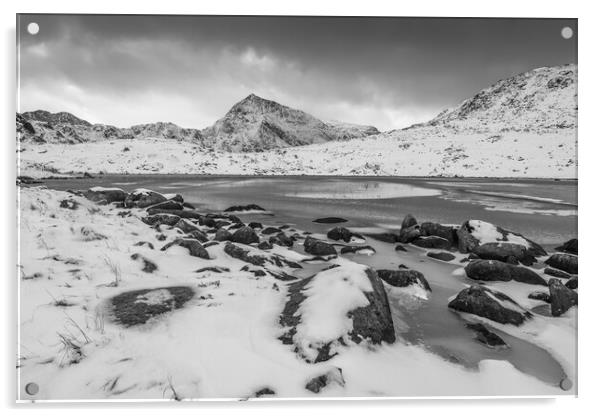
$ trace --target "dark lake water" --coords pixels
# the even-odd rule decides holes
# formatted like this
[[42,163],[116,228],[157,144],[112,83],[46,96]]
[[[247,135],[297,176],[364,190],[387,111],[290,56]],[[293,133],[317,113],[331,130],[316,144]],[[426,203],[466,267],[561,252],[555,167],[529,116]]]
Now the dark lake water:
[[[86,189],[93,186],[120,187],[127,191],[137,188],[147,188],[166,193],[178,193],[201,210],[222,210],[231,205],[255,203],[270,211],[270,215],[257,214],[242,216],[244,220],[258,220],[266,224],[291,224],[300,229],[323,234],[333,226],[311,222],[314,218],[330,216],[342,217],[349,220],[344,226],[361,231],[397,231],[404,216],[411,212],[420,221],[432,221],[447,224],[459,224],[468,219],[484,220],[522,234],[549,249],[577,235],[577,181],[491,179],[316,177],[217,177],[170,175],[108,175],[91,179],[47,180],[46,186],[57,189]],[[392,245],[370,239],[366,242],[378,251],[375,256],[352,255],[351,259],[378,268],[396,269],[400,263],[423,272],[433,289],[428,301],[414,301],[392,297],[391,304],[398,335],[409,343],[418,343],[446,358],[474,367],[483,359],[506,359],[522,371],[556,385],[565,375],[561,367],[547,351],[525,341],[497,331],[512,348],[507,350],[492,350],[474,341],[474,334],[466,328],[464,320],[447,308],[448,299],[458,293],[471,280],[451,275],[458,267],[425,258],[420,250],[409,247],[409,253],[395,252]]]

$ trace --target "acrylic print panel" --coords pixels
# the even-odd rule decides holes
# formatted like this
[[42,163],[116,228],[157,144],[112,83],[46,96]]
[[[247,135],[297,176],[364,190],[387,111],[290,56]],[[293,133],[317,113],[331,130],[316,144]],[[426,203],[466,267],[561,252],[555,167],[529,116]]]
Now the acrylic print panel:
[[18,400],[155,400],[354,397],[537,396],[576,395],[577,277],[577,21],[573,19],[488,19],[227,16],[18,15],[17,184],[19,188],[19,296]]

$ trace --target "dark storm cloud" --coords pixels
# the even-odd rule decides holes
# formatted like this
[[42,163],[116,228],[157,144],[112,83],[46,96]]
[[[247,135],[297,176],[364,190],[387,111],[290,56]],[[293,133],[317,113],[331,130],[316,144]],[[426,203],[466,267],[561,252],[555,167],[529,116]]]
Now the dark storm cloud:
[[[559,35],[564,25],[576,29],[576,20],[493,19],[256,17],[23,15],[20,19],[21,110],[44,108],[54,111],[66,110],[98,122],[122,125],[166,119],[189,127],[204,127],[223,115],[231,105],[251,92],[309,112],[321,118],[373,124],[382,129],[397,128],[429,118],[498,80],[536,67],[576,62],[576,37],[567,41]],[[40,32],[34,36],[27,34],[26,27],[31,20],[40,24]]]

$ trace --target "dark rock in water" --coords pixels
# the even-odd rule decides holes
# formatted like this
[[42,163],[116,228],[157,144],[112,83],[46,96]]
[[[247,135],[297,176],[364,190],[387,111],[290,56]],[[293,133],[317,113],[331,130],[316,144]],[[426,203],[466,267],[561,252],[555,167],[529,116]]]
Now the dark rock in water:
[[141,260],[143,264],[143,269],[142,267],[143,272],[150,273],[151,273],[158,269],[158,266],[152,261],[138,253],[133,253],[130,258],[133,260],[137,260],[139,259]]
[[547,303],[550,303],[550,295],[548,292],[540,291],[536,291],[529,294],[527,298],[537,300],[543,301]]
[[151,209],[164,210],[183,210],[183,205],[180,203],[176,201],[170,200],[166,200],[168,201],[161,202],[148,207],[147,210]]
[[214,240],[219,241],[231,241],[232,239],[232,234],[227,230],[223,228],[221,228],[216,231],[215,235]]
[[571,274],[578,274],[578,257],[574,255],[557,253],[549,257],[545,262],[546,264]]
[[132,193],[128,194],[124,201],[125,207],[130,208],[134,207],[141,208],[146,208],[168,200],[161,194],[150,190],[145,190],[143,191],[136,191]]
[[550,296],[551,312],[554,317],[560,316],[570,309],[572,307],[578,304],[578,294],[574,291],[568,288],[557,278],[552,278],[548,281]]
[[[347,333],[351,340],[356,343],[366,341],[373,344],[390,343],[395,342],[395,332],[387,295],[381,280],[373,269],[366,267],[365,272],[373,291],[363,293],[369,302],[366,306],[356,308],[346,314],[352,321],[352,329]],[[303,318],[299,311],[300,307],[307,297],[304,290],[313,280],[323,278],[321,274],[329,272],[323,271],[316,275],[293,283],[289,287],[288,298],[280,318],[280,325],[288,330],[278,338],[286,345],[295,344],[294,337],[297,331],[297,326]],[[325,340],[320,343],[317,356],[313,361],[317,363],[328,360],[335,355],[330,353],[330,347],[333,341]],[[344,275],[340,279],[345,280]]]
[[232,224],[228,221],[224,220],[216,220],[213,227],[216,229],[229,227]]
[[189,209],[194,210],[195,208],[195,206],[187,202],[183,202],[181,203],[183,207]]
[[83,178],[87,179],[91,179],[96,178],[93,175],[88,172],[86,172],[83,174]]
[[532,270],[524,267],[519,266],[509,265],[512,280],[528,284],[546,286],[548,285],[547,281],[538,274]]
[[253,229],[262,229],[263,227],[263,225],[259,222],[251,222],[247,225]]
[[545,256],[547,253],[541,246],[534,242],[515,232],[511,232],[489,223],[477,220],[469,220],[464,222],[457,232],[458,240],[458,247],[460,252],[465,253],[471,252],[482,243],[476,235],[477,227],[493,230],[497,233],[498,237],[497,242],[510,243],[508,237],[510,235],[524,239],[528,245],[527,250],[531,256],[536,257],[541,256]]
[[212,246],[219,245],[219,242],[213,240],[205,243],[203,243],[203,247],[207,248]]
[[421,234],[420,228],[418,225],[414,225],[400,230],[400,233],[398,238],[399,242],[404,243],[411,243],[422,235]]
[[154,250],[154,245],[152,243],[145,241],[140,241],[136,243],[135,242],[134,246],[146,246],[151,249]]
[[283,232],[279,232],[276,236],[272,236],[268,239],[271,244],[275,244],[281,246],[288,247],[292,247],[294,243],[294,239],[292,237],[288,236]]
[[426,256],[439,260],[448,262],[455,259],[454,255],[448,252],[427,252]]
[[267,241],[263,241],[259,243],[258,246],[259,249],[266,250],[273,249],[273,244]]
[[398,251],[407,252],[407,250],[404,246],[400,244],[395,247],[395,251]]
[[421,236],[411,242],[413,245],[418,246],[424,248],[439,249],[450,250],[452,245],[451,242],[446,239],[437,236],[433,236],[423,237]]
[[558,278],[569,279],[572,275],[568,273],[558,269],[549,267],[544,268],[544,273],[551,276]]
[[232,237],[232,241],[238,243],[246,244],[257,243],[259,242],[259,238],[252,228],[248,226],[245,226],[240,228],[233,233]]
[[373,247],[368,245],[363,245],[365,246],[345,246],[341,249],[340,253],[343,254],[350,253],[354,253],[361,252],[373,254],[376,252],[374,248]]
[[224,212],[235,212],[256,211],[265,211],[265,209],[255,204],[250,204],[246,205],[238,205],[229,207],[224,210]]
[[467,323],[466,327],[476,332],[476,340],[477,340],[488,347],[493,348],[507,348],[509,347],[500,336],[490,331],[487,327],[480,323]]
[[574,290],[578,288],[578,278],[576,277],[572,277],[574,278],[569,279],[565,284],[566,287],[570,289]]
[[335,248],[330,244],[316,239],[308,236],[305,240],[304,245],[304,251],[313,255],[322,256],[328,256],[332,255],[336,256],[337,252]]
[[480,259],[496,260],[508,263],[515,264],[521,263],[530,266],[537,260],[525,246],[519,244],[503,242],[497,242],[495,243],[485,243],[474,248],[473,251]]
[[343,223],[348,221],[347,219],[336,217],[326,217],[322,218],[319,218],[312,221],[316,223],[328,224]]
[[413,226],[418,225],[418,223],[415,217],[411,214],[407,214],[402,221],[400,230],[403,230],[409,228]]
[[[462,312],[473,314],[489,319],[502,324],[512,324],[516,326],[523,324],[525,320],[530,319],[532,314],[520,307],[516,302],[506,295],[500,292],[494,291],[479,285],[475,285],[464,289],[448,304],[449,308]],[[515,308],[509,308],[502,305],[502,302],[511,303]]]
[[77,201],[68,199],[65,199],[60,202],[60,208],[71,209],[69,210],[74,210],[78,209],[79,205],[80,205]]
[[398,267],[400,269],[410,269],[404,264],[399,264]]
[[[245,227],[244,223],[234,223],[228,227],[228,230],[237,230],[243,227]],[[215,225],[215,222],[214,223]]]
[[217,273],[230,272],[230,269],[226,267],[212,266],[208,266],[210,267],[204,267],[197,270],[195,272],[199,273],[206,272],[212,272]]
[[509,266],[501,261],[489,260],[473,260],[465,268],[466,275],[471,279],[485,281],[509,281],[512,279]]
[[392,233],[376,233],[374,234],[366,234],[366,237],[367,236],[381,242],[388,243],[395,243],[399,241],[399,236],[396,235]]
[[432,291],[428,282],[422,273],[415,270],[404,269],[400,270],[377,270],[378,277],[390,285],[396,287],[406,287],[412,285],[417,285],[428,291]]
[[[174,201],[179,203],[184,204],[184,199],[182,195],[177,193],[175,194],[174,194],[168,198],[168,201]],[[166,196],[165,196],[166,198],[168,197]]]
[[106,188],[96,187],[88,190],[83,194],[85,198],[98,203],[105,203],[107,204],[115,202],[125,202],[127,195],[123,190],[116,188]]
[[126,292],[113,297],[110,302],[113,317],[119,323],[127,327],[135,325],[145,324],[152,318],[183,307],[186,302],[190,300],[194,296],[194,292],[191,288],[183,286],[176,287],[167,287],[152,289],[145,289]]
[[150,215],[142,218],[141,220],[145,223],[152,226],[158,225],[162,225],[175,226],[181,219],[180,217],[175,215],[169,214],[153,214],[155,215]]
[[276,394],[274,390],[268,387],[265,387],[259,390],[254,393],[254,397],[259,398],[261,397],[274,395]]
[[305,385],[306,389],[314,393],[318,393],[325,387],[331,384],[336,384],[340,386],[344,386],[345,382],[343,377],[341,368],[336,367],[326,373],[313,378]]
[[420,225],[420,231],[422,236],[435,236],[443,238],[450,242],[453,246],[457,241],[457,227],[451,226],[442,225],[438,223],[429,222],[425,222]]
[[515,280],[515,281],[529,284],[547,286],[547,282],[538,274],[530,269],[505,263],[497,260],[473,260],[465,268],[466,275],[472,279],[484,281],[506,281]]
[[352,238],[355,237],[363,239],[363,236],[353,233],[344,227],[338,227],[334,228],[327,232],[327,237],[332,240],[339,241],[337,240],[342,240],[349,243]]
[[249,255],[250,250],[246,250],[232,243],[227,242],[224,247],[224,252],[230,256],[243,261],[257,266],[261,266],[265,264],[267,260],[265,257],[257,255]]
[[161,251],[164,251],[175,245],[187,248],[189,251],[190,255],[204,259],[210,259],[209,255],[202,243],[195,239],[190,239],[178,238],[161,248]]
[[273,227],[270,226],[262,230],[261,234],[265,235],[269,235],[279,233],[282,231],[279,228]]
[[578,254],[578,239],[574,238],[569,240],[559,247],[556,248],[556,250],[576,255]]

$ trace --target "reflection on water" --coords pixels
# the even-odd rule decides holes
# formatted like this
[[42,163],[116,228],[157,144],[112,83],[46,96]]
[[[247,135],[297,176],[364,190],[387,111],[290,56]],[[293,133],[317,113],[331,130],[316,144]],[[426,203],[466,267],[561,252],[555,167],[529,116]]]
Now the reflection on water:
[[325,182],[304,184],[285,194],[286,196],[300,198],[327,199],[355,199],[359,200],[374,199],[385,199],[398,198],[419,197],[436,196],[442,193],[440,190],[430,188],[418,187],[413,185],[378,181],[323,181]]

